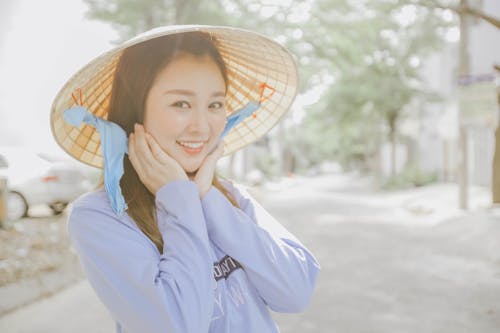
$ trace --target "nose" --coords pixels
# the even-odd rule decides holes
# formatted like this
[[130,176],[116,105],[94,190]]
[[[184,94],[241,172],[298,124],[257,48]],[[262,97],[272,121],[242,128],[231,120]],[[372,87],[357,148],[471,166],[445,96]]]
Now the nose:
[[207,116],[208,110],[201,108],[197,108],[192,114],[189,125],[189,130],[196,133],[201,134],[201,135],[209,133],[210,129],[210,126],[209,121]]

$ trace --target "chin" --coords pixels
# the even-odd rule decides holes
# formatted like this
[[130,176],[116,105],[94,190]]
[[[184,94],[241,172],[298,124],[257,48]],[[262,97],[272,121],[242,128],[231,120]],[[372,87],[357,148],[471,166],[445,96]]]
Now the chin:
[[192,174],[196,173],[200,166],[200,164],[198,163],[191,163],[187,165],[183,165],[183,168],[186,173],[189,174],[191,173]]
[[179,159],[176,159],[182,167],[187,174],[192,173],[192,174],[196,173],[201,166],[207,155],[202,153],[201,155],[195,156],[187,157],[189,156],[180,156]]

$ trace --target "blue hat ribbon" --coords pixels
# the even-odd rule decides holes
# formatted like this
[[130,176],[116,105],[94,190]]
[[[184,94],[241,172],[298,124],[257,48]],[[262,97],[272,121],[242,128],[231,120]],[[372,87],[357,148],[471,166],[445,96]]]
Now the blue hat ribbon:
[[119,216],[123,214],[127,207],[119,185],[120,179],[124,172],[123,161],[124,154],[128,152],[128,139],[125,131],[117,124],[98,117],[89,112],[84,106],[75,106],[64,111],[63,118],[70,124],[74,126],[78,126],[83,122],[93,126],[97,129],[100,135],[101,143],[101,148],[104,159],[104,181],[105,189],[110,200],[113,211]]
[[[83,105],[77,105],[64,111],[63,116],[66,122],[74,126],[80,126],[81,122],[94,126],[99,132],[101,140],[101,148],[104,159],[104,183],[113,211],[120,217],[128,207],[123,197],[119,183],[124,172],[123,163],[124,154],[128,152],[128,139],[126,133],[120,126],[113,122],[103,119],[92,114]],[[228,117],[224,130],[211,153],[215,150],[222,140],[230,131],[234,127],[253,114],[260,106],[261,102],[250,101],[243,107]]]

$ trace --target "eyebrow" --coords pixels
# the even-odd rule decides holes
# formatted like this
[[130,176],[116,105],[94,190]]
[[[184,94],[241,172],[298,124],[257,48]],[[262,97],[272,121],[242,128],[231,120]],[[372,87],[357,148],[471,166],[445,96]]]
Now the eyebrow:
[[[195,94],[193,91],[180,89],[173,89],[175,90],[170,90],[163,93],[166,94],[184,95],[188,96],[195,96]],[[211,97],[225,97],[225,93],[221,91],[220,91],[212,94]]]

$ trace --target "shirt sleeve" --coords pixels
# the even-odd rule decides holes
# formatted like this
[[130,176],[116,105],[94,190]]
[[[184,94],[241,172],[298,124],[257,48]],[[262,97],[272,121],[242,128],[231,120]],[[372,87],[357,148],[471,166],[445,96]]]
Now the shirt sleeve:
[[157,192],[156,199],[158,223],[164,242],[163,254],[159,254],[154,245],[139,230],[118,221],[111,209],[103,210],[97,203],[84,201],[76,204],[71,211],[68,221],[68,233],[88,278],[97,295],[108,309],[115,320],[119,322],[126,332],[136,333],[195,332],[208,332],[213,309],[214,292],[213,261],[210,250],[205,220],[197,187],[193,182],[186,180],[176,180],[166,184]]
[[202,199],[202,206],[206,217],[208,233],[213,242],[242,265],[249,279],[258,291],[261,297],[273,311],[282,312],[298,312],[304,310],[309,303],[312,296],[320,266],[316,259],[306,247],[274,218],[244,189],[239,190],[230,183],[228,189],[233,195],[242,209],[234,207],[221,192],[213,186]]

